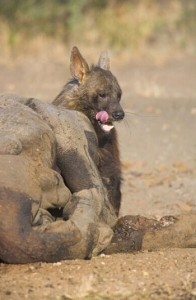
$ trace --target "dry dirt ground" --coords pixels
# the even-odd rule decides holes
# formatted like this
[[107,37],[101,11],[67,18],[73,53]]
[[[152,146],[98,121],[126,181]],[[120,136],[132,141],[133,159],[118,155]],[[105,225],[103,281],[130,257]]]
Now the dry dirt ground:
[[[159,217],[169,214],[188,213],[192,210],[196,210],[196,57],[191,56],[169,61],[159,65],[148,62],[119,62],[114,59],[112,70],[119,80],[123,90],[123,98],[122,103],[126,112],[126,119],[117,126],[123,167],[123,201],[120,215],[132,214]],[[174,299],[191,300],[196,299],[196,249],[163,249],[156,252],[143,252],[131,254],[102,255],[86,261],[77,260],[71,261],[65,261],[53,264],[40,263],[25,265],[0,265],[0,299],[57,299],[61,300],[70,299]],[[42,56],[31,58],[24,58],[14,63],[0,62],[0,90],[43,99],[50,102],[60,90],[68,76],[68,64],[61,58],[54,60]]]

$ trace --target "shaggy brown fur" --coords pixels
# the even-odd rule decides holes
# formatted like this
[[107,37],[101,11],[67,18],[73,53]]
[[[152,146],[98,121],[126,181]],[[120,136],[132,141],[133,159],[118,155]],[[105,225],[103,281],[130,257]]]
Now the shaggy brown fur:
[[102,129],[100,122],[96,118],[97,112],[106,111],[109,117],[106,123],[109,126],[113,126],[113,122],[122,120],[124,117],[124,112],[120,104],[120,102],[122,91],[116,79],[109,70],[109,59],[106,53],[102,53],[99,60],[98,65],[90,67],[75,46],[72,50],[70,62],[70,70],[73,78],[65,85],[63,89],[53,102],[53,104],[63,106],[69,109],[79,111],[85,114],[91,122],[97,135],[98,142],[97,161],[97,166],[104,184],[107,189],[109,199],[115,210],[118,216],[121,200],[121,194],[120,190],[121,182],[121,169],[118,146],[116,130],[113,128],[107,132]]

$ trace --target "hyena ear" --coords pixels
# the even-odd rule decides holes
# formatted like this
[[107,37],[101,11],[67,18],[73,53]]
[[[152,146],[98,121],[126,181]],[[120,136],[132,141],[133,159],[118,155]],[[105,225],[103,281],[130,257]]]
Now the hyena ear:
[[110,70],[110,60],[108,54],[108,52],[106,51],[104,52],[102,52],[99,59],[98,64],[99,67],[105,70]]
[[81,83],[83,80],[85,76],[89,71],[89,67],[87,63],[80,53],[77,47],[73,47],[71,54],[70,63],[70,69],[71,75]]

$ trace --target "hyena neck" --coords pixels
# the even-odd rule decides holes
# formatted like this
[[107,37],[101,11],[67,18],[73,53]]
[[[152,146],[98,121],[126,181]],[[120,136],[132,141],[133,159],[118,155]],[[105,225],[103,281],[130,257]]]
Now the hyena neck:
[[[110,132],[109,134],[103,134],[100,136],[98,136],[99,146],[100,151],[101,149],[105,150],[109,153],[111,154],[112,158],[118,166],[119,169],[120,167],[120,160],[119,149],[118,144],[117,133],[115,128],[113,128]],[[108,160],[108,164],[110,163]]]

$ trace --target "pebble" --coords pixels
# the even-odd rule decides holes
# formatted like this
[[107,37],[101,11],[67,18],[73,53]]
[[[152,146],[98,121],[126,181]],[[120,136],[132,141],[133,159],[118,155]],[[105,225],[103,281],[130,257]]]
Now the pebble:
[[193,107],[190,112],[192,115],[196,115],[196,107]]
[[191,295],[194,296],[196,296],[196,289],[195,289],[191,291]]
[[55,262],[57,263],[53,263],[53,266],[61,266],[63,264],[60,262]]
[[110,256],[111,255],[107,255],[103,253],[99,255],[101,256],[99,257],[104,258],[109,258]]
[[146,271],[142,271],[143,275],[145,276],[149,276],[149,273]]

